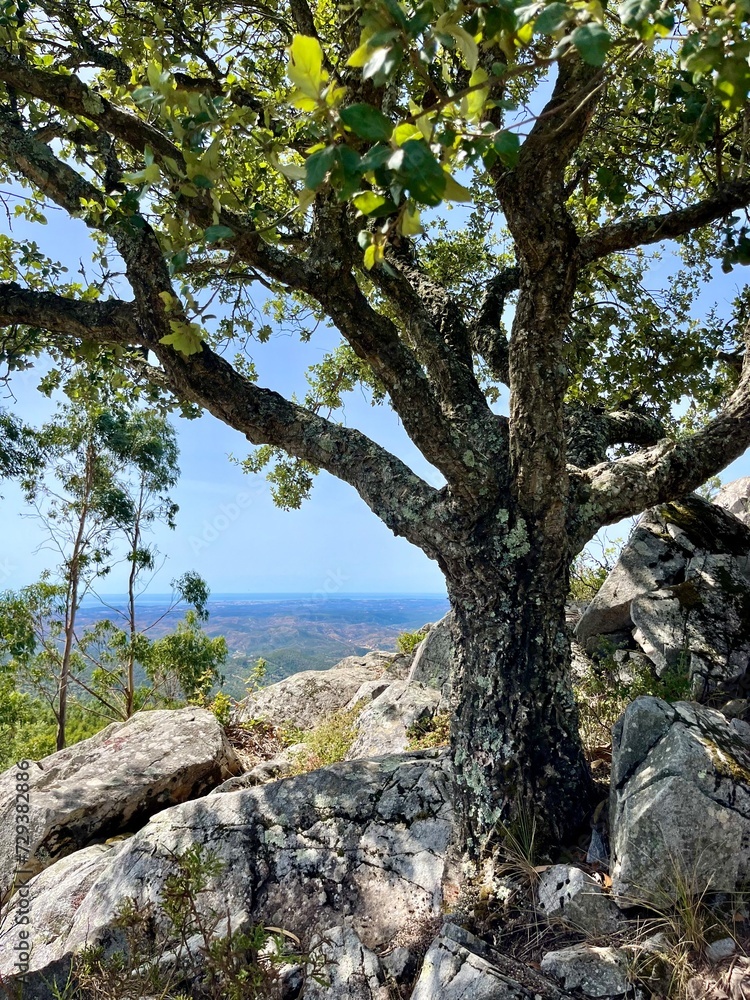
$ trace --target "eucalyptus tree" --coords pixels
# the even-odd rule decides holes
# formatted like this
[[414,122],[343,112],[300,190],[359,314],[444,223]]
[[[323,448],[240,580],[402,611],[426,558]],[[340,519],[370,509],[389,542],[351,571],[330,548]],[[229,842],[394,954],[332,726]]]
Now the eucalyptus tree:
[[113,538],[120,525],[132,521],[134,512],[131,500],[117,479],[118,462],[108,446],[106,425],[102,422],[102,410],[98,404],[90,401],[80,405],[68,405],[61,408],[54,419],[43,426],[36,434],[45,461],[23,480],[26,498],[48,535],[45,544],[61,559],[56,571],[60,583],[52,589],[45,580],[41,586],[58,600],[58,615],[46,617],[59,621],[60,637],[43,642],[43,655],[34,659],[36,669],[44,661],[50,673],[56,675],[54,709],[57,722],[57,750],[64,748],[70,678],[76,650],[76,625],[82,601],[98,579],[106,575],[111,567]]
[[[10,368],[49,348],[59,363],[90,358],[185,403],[198,404],[260,446],[251,463],[270,462],[274,489],[284,505],[299,503],[319,468],[351,484],[378,517],[440,564],[454,611],[458,654],[452,746],[461,843],[474,853],[525,804],[547,837],[562,838],[582,818],[589,786],[571,690],[564,606],[571,560],[600,527],[693,490],[743,452],[750,441],[750,362],[746,362],[747,294],[740,290],[735,310],[692,316],[693,303],[719,261],[728,269],[750,260],[747,96],[750,79],[747,1],[708,7],[697,1],[625,0],[619,7],[555,0],[362,0],[356,5],[307,0],[201,2],[35,0],[7,9],[2,20],[0,150],[7,182],[24,186],[30,222],[52,205],[85,222],[92,235],[92,278],[74,285],[51,266],[45,283],[26,267],[28,244],[11,242],[3,258],[0,316]],[[262,314],[263,301],[274,317],[309,338],[322,320],[341,333],[341,347],[310,372],[307,399],[288,399],[258,382],[252,361],[273,326]],[[343,393],[359,382],[388,403],[435,473],[426,479],[339,416]],[[650,250],[674,240],[682,257],[671,278],[653,270]],[[466,203],[455,233],[439,205]],[[223,355],[238,341],[253,353],[231,362]],[[687,399],[687,420],[673,420],[672,405]],[[508,414],[493,404],[508,390]]]

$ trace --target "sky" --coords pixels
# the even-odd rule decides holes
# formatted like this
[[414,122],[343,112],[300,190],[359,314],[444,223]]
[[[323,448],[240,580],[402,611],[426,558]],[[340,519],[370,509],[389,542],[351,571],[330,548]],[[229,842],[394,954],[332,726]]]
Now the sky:
[[[268,593],[318,595],[372,594],[441,594],[446,591],[440,569],[418,549],[392,534],[367,507],[352,488],[324,472],[318,476],[310,499],[298,511],[284,512],[274,506],[263,475],[246,475],[228,456],[245,457],[249,448],[243,436],[208,414],[193,422],[174,416],[180,450],[181,479],[171,495],[180,507],[176,531],[158,527],[151,539],[160,552],[159,567],[149,587],[150,593],[168,593],[171,579],[191,569],[203,575],[213,593]],[[29,516],[18,486],[11,482],[0,483],[3,541],[0,551],[0,589],[16,588],[35,582],[43,570],[55,567],[55,555],[46,548],[43,524]],[[305,394],[304,370],[339,342],[336,334],[321,327],[307,345],[289,336],[274,337],[265,345],[258,344],[254,356],[260,383],[283,393]],[[348,395],[343,418],[406,461],[417,473],[438,486],[440,479],[408,439],[396,415],[386,406],[372,407],[363,391]],[[59,259],[75,272],[78,259],[88,259],[85,226],[57,211],[49,211],[47,227],[12,222],[15,237],[32,236],[49,256]],[[11,384],[12,395],[3,404],[31,424],[37,425],[53,414],[56,403],[41,395],[36,388],[39,372],[20,373]],[[744,274],[720,278],[705,299],[732,298]],[[121,563],[99,585],[99,593],[122,593],[127,569]],[[721,475],[724,483],[750,473],[750,456],[744,456]],[[617,538],[618,527],[609,529],[609,538]],[[0,225],[8,231],[7,218]]]

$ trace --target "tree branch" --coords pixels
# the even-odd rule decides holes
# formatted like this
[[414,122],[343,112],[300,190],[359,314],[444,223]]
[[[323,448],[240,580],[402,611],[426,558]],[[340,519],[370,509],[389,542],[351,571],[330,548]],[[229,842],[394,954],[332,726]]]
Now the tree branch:
[[606,461],[608,448],[621,444],[654,445],[666,435],[660,421],[650,415],[632,410],[601,412],[586,406],[566,407],[568,463],[584,469],[596,464]]
[[0,286],[0,326],[5,327],[20,324],[37,327],[53,332],[62,332],[69,336],[84,339],[105,340],[111,344],[143,345],[145,341],[139,328],[134,304],[115,300],[100,302],[86,302],[65,298],[50,292],[32,291],[12,282],[2,282]]
[[689,437],[676,441],[663,439],[653,446],[628,457],[600,464],[582,472],[580,481],[588,513],[584,528],[589,537],[601,526],[612,523],[676,496],[688,494],[743,454],[750,444],[750,364],[745,364],[738,386],[720,413],[701,430]]
[[357,430],[343,427],[245,379],[205,345],[199,354],[187,357],[160,343],[160,329],[142,330],[136,321],[136,304],[122,302],[84,303],[51,293],[26,290],[13,283],[0,283],[0,326],[22,323],[42,328],[51,333],[106,343],[146,343],[164,365],[152,373],[158,385],[163,388],[165,371],[171,388],[180,398],[191,400],[246,436],[252,444],[272,444],[337,476],[356,488],[365,501],[395,534],[403,535],[434,558],[439,544],[436,519],[441,506],[441,495],[411,471],[405,464]]
[[669,239],[675,239],[730,214],[736,210],[750,205],[750,179],[725,184],[709,197],[689,207],[672,211],[658,215],[641,217],[606,226],[582,238],[577,251],[577,258],[582,267],[610,254]]
[[488,283],[475,321],[470,328],[469,334],[474,351],[484,359],[494,377],[505,385],[509,385],[508,350],[508,343],[505,335],[500,326],[507,296],[518,289],[520,275],[517,267],[510,267],[498,272]]

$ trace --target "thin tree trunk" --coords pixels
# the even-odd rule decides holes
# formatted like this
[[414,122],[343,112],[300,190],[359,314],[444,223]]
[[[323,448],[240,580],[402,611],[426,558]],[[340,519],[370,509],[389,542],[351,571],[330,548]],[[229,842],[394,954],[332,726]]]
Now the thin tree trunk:
[[125,710],[126,718],[130,718],[134,709],[134,686],[135,641],[137,632],[136,623],[135,589],[138,573],[137,555],[140,538],[140,521],[143,504],[143,483],[141,489],[138,509],[136,510],[130,555],[132,560],[128,583],[128,617],[129,639],[125,699]]

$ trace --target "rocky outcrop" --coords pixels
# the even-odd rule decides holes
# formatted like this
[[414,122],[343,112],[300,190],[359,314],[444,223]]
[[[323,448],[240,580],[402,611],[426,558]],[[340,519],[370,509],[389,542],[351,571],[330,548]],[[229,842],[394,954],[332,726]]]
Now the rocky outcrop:
[[714,503],[723,507],[750,527],[750,477],[744,477],[726,485],[719,492],[714,499]]
[[304,730],[312,729],[336,712],[346,707],[362,686],[368,682],[386,679],[390,682],[406,672],[407,664],[405,654],[378,652],[371,652],[362,657],[347,657],[334,667],[327,670],[303,671],[262,689],[240,702],[235,711],[235,721],[239,723],[261,718],[275,727],[292,726]]
[[416,648],[408,678],[409,682],[422,684],[441,692],[440,709],[446,709],[449,705],[452,687],[452,675],[455,659],[455,650],[452,632],[453,620],[453,613],[449,612],[444,618],[430,627],[426,637]]
[[[29,883],[26,903],[36,939],[46,946],[32,948],[29,981],[38,982],[68,956],[89,944],[122,947],[114,924],[123,900],[132,899],[137,907],[158,907],[161,892],[180,855],[197,847],[216,852],[221,868],[198,899],[206,914],[220,913],[235,931],[260,923],[271,924],[301,937],[304,947],[314,949],[328,939],[339,961],[367,979],[378,972],[370,956],[397,947],[409,948],[440,914],[443,861],[451,830],[447,759],[434,750],[422,753],[338,764],[304,775],[242,791],[206,797],[162,811],[115,852],[86,859],[86,864],[101,865],[73,898],[61,892],[53,926],[48,920],[45,900],[57,876],[56,865]],[[18,897],[14,898],[6,914],[0,936],[0,977],[12,975],[12,943],[17,930]],[[317,996],[311,985],[305,1000]],[[77,863],[75,856],[62,864]]]
[[406,681],[396,681],[361,711],[355,725],[357,735],[346,756],[347,760],[376,756],[387,753],[400,753],[408,748],[412,727],[429,720],[436,712],[441,699],[440,692],[423,684]]
[[603,891],[601,885],[591,876],[579,869],[568,865],[555,865],[542,874],[537,891],[537,904],[540,912],[549,920],[562,922],[573,928],[595,936],[610,933],[616,930],[622,919],[621,911]]
[[691,703],[669,704],[655,697],[640,697],[630,705],[614,730],[610,813],[612,893],[622,906],[657,900],[667,904],[683,886],[731,892],[750,878],[750,742],[744,724],[729,720],[719,712]]
[[[62,858],[111,833],[134,830],[160,809],[200,796],[241,769],[215,717],[206,710],[191,707],[175,711],[139,712],[125,722],[112,724],[92,738],[32,763],[23,773],[13,768],[0,775],[0,899],[6,897],[13,887]],[[16,817],[18,810],[18,774],[27,775],[28,821],[23,824],[29,839],[22,842],[29,856],[17,869]]]
[[[620,559],[577,625],[576,635],[590,652],[629,646],[635,655],[645,653],[659,677],[672,670],[685,675],[692,697],[704,701],[732,698],[746,694],[750,679],[750,528],[726,509],[693,496],[646,512],[621,554]],[[742,507],[744,490],[728,488],[724,499],[730,508]]]

